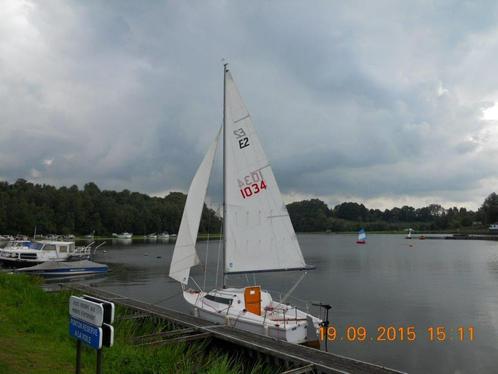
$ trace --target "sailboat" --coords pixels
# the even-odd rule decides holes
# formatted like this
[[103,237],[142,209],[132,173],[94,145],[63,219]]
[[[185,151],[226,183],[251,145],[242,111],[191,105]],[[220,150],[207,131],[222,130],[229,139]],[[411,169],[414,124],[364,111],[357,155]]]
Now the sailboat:
[[406,239],[412,239],[412,235],[413,229],[411,228],[408,229],[408,235],[407,233]]
[[356,242],[358,244],[366,244],[366,237],[367,239],[366,233],[364,229],[365,228],[361,228],[358,233],[358,238]]
[[[289,295],[312,267],[306,265],[289,216],[270,165],[230,72],[226,63],[224,69],[224,100],[223,126],[209,148],[196,173],[189,188],[170,268],[169,276],[181,284],[184,298],[193,308],[194,315],[213,322],[295,343],[312,343],[322,320],[285,302]],[[191,267],[200,263],[195,246],[205,197],[218,142],[223,136],[223,244],[223,288],[206,291],[188,288]],[[302,271],[301,277],[278,303],[258,284],[240,288],[226,286],[229,275],[277,271]]]

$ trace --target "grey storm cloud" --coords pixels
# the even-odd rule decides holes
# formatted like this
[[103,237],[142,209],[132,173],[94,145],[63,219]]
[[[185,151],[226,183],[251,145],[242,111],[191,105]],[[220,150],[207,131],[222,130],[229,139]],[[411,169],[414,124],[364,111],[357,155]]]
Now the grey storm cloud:
[[[417,205],[433,202],[477,207],[498,183],[498,118],[484,119],[483,114],[498,102],[498,75],[494,74],[498,51],[498,10],[496,2],[341,2],[233,1],[151,2],[117,1],[104,2],[1,0],[0,7],[0,178],[12,181],[18,178],[58,185],[82,184],[92,180],[103,188],[134,190],[159,195],[172,190],[186,190],[199,162],[221,123],[222,103],[222,58],[227,58],[287,200],[316,196],[332,204],[348,199],[381,208],[403,203]],[[219,181],[210,190],[213,195],[220,189]]]

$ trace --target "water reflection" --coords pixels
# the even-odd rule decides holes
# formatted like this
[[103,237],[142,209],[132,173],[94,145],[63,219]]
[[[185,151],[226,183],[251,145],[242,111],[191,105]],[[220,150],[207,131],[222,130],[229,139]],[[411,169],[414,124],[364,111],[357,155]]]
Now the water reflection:
[[112,240],[112,244],[115,245],[131,245],[133,243],[133,239],[129,239],[113,238]]

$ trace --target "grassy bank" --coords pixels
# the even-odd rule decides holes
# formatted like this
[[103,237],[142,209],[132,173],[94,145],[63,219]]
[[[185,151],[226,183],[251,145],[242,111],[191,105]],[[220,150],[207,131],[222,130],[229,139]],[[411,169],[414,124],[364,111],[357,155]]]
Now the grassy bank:
[[[68,306],[69,292],[47,293],[40,288],[40,280],[26,276],[0,273],[0,373],[74,373],[75,353],[75,340],[68,335]],[[170,345],[159,347],[139,347],[131,345],[132,337],[153,331],[158,328],[155,324],[119,319],[123,312],[118,307],[117,320],[114,324],[115,330],[115,345],[104,350],[104,373],[111,373],[218,373],[263,372],[267,370],[261,365],[252,363],[248,369],[239,361],[215,348],[208,346],[208,341]],[[82,354],[83,373],[95,373],[95,351],[85,347]]]

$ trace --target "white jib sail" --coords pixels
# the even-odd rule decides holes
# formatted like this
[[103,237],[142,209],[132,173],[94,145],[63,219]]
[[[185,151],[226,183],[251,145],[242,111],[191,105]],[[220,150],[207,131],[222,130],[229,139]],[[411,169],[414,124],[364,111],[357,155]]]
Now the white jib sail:
[[306,267],[294,230],[270,165],[255,131],[250,117],[230,73],[226,71],[225,136],[226,163],[225,167],[226,179],[226,230],[225,273],[296,269],[301,269]]
[[206,193],[216,150],[220,134],[219,132],[206,154],[195,175],[189,188],[180,226],[174,250],[170,268],[169,276],[183,284],[187,284],[189,279],[190,268],[200,263],[195,247],[201,217]]

